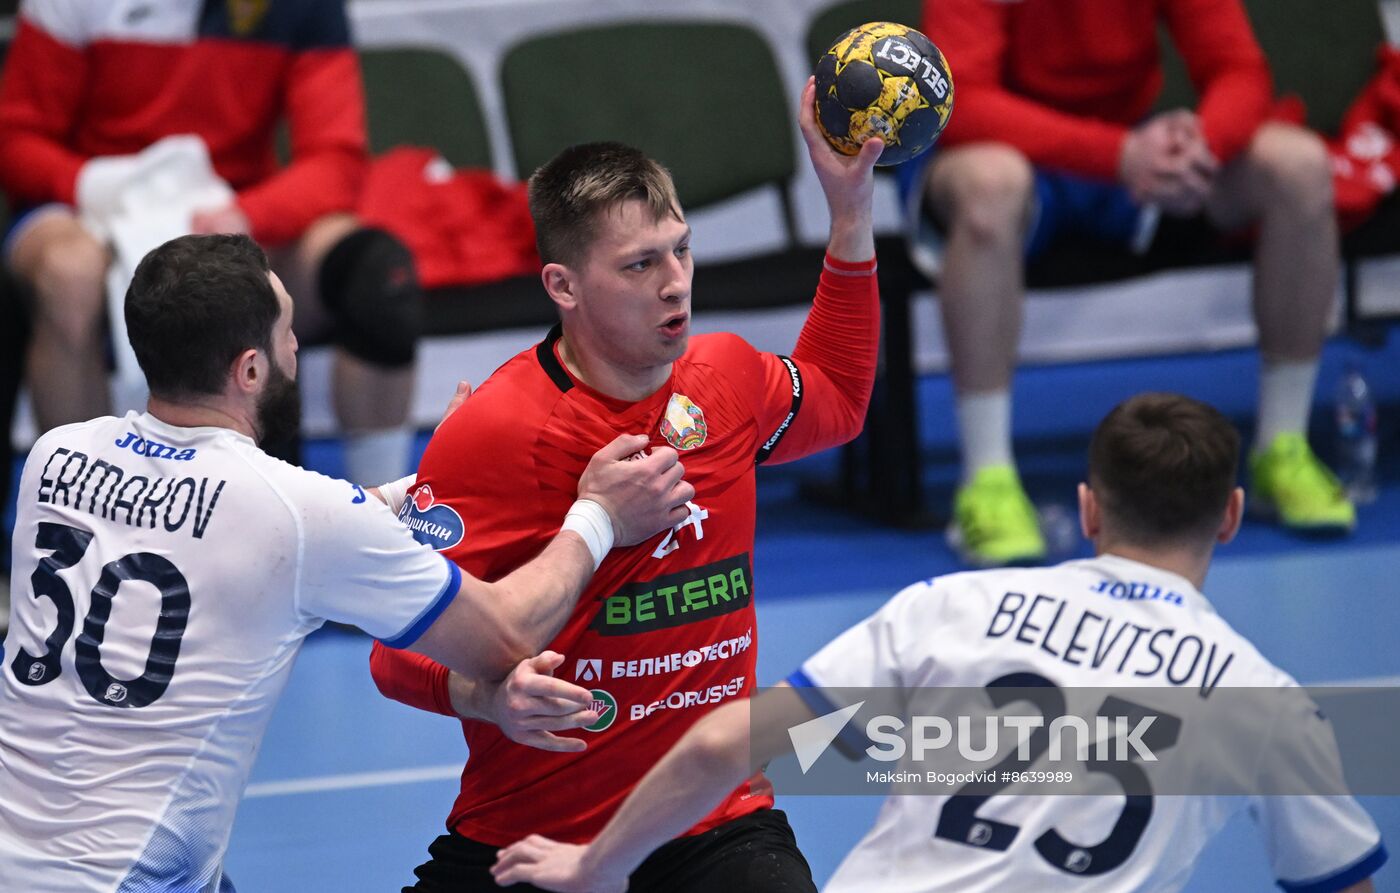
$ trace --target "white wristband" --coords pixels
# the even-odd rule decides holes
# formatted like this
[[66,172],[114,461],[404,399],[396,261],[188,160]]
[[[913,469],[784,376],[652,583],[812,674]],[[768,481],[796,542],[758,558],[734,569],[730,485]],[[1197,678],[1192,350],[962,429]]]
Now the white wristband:
[[377,488],[391,512],[397,516],[402,508],[407,497],[407,492],[416,482],[416,474],[410,474],[402,478],[381,485]]
[[614,544],[614,532],[612,519],[602,505],[590,499],[580,498],[573,503],[566,515],[560,530],[573,531],[583,539],[593,559],[595,572]]

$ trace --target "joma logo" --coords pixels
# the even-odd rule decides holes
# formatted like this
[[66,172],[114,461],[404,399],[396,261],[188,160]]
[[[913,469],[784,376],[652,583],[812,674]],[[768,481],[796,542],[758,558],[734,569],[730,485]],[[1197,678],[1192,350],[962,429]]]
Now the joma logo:
[[159,459],[166,459],[178,461],[188,461],[194,459],[197,450],[190,448],[179,450],[172,446],[141,438],[131,432],[127,432],[122,439],[115,441],[117,447],[130,449],[134,454]]

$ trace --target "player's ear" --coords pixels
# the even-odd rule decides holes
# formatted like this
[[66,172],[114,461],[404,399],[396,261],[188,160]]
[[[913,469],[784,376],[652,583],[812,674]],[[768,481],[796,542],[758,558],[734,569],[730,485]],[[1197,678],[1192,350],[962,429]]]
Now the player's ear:
[[561,310],[572,310],[578,305],[577,279],[571,268],[559,263],[550,263],[543,266],[541,273],[542,282],[549,296]]
[[247,348],[236,355],[230,366],[230,384],[235,395],[248,396],[257,392],[262,379],[266,377],[268,359],[259,349]]
[[1240,487],[1235,487],[1229,496],[1221,524],[1216,536],[1216,541],[1223,545],[1234,539],[1241,526],[1244,510],[1244,490]]
[[1097,537],[1101,528],[1100,509],[1095,496],[1092,490],[1087,483],[1081,482],[1078,486],[1078,497],[1080,529],[1083,536],[1090,541]]

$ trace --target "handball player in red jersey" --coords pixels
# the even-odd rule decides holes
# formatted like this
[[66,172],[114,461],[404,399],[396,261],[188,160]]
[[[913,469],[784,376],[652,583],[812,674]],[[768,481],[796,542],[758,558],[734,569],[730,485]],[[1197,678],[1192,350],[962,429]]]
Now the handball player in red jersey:
[[[568,148],[532,175],[529,199],[544,267],[542,281],[562,320],[540,343],[503,365],[434,436],[400,519],[464,568],[489,580],[534,554],[556,531],[589,455],[621,431],[647,431],[654,447],[674,447],[696,492],[683,521],[640,545],[611,552],[568,616],[542,616],[520,634],[525,656],[547,649],[563,656],[556,673],[593,691],[598,721],[562,740],[559,752],[530,751],[479,720],[478,694],[468,681],[434,662],[376,646],[370,664],[384,694],[422,709],[461,717],[470,756],[445,834],[432,844],[414,890],[495,890],[490,870],[498,849],[535,832],[573,843],[593,838],[648,769],[700,718],[720,704],[747,697],[754,688],[756,637],[753,563],[756,465],[791,460],[849,441],[861,430],[876,370],[879,318],[872,224],[872,169],[883,145],[873,139],[854,157],[830,149],[814,124],[810,82],[800,102],[800,126],[831,213],[830,241],[811,310],[790,358],[761,352],[731,333],[690,337],[692,262],[689,231],[668,172],[639,151],[613,143]],[[743,783],[686,834],[662,847],[631,876],[633,891],[816,891],[809,870],[761,772]]]

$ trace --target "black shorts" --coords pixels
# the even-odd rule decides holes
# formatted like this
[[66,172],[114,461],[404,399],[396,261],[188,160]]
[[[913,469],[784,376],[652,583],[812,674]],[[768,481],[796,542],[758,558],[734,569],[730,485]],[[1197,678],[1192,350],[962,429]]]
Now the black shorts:
[[[791,828],[782,810],[764,809],[734,820],[703,833],[670,841],[653,852],[630,877],[629,893],[817,893],[809,865],[797,847]],[[508,889],[514,893],[534,893],[540,889],[526,884],[499,888],[489,873],[499,848],[465,838],[454,831],[437,838],[429,848],[430,860],[414,870],[419,882],[403,892],[462,893]]]

